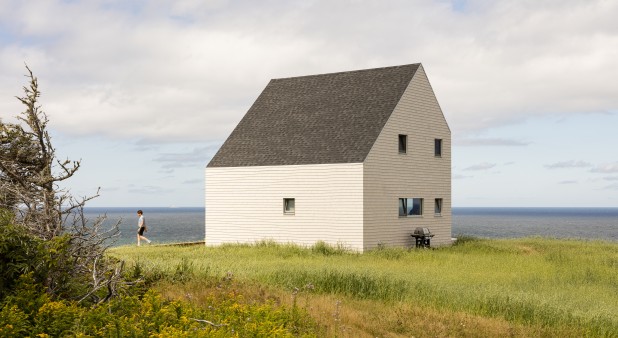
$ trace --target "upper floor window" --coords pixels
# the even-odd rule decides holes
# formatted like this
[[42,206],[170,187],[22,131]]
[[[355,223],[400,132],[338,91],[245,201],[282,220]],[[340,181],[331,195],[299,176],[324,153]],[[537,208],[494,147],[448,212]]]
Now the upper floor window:
[[399,216],[421,216],[423,213],[423,198],[399,198]]
[[398,139],[399,149],[399,153],[401,154],[403,154],[407,153],[407,135],[401,134],[399,134]]
[[442,153],[442,139],[435,139],[435,148],[434,155],[437,157],[441,157]]
[[294,214],[295,212],[295,199],[293,198],[284,198],[283,201],[284,214]]

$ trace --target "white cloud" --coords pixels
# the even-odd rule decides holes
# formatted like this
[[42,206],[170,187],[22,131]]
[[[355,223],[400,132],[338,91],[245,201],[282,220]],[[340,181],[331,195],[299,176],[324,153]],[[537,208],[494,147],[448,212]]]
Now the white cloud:
[[[40,78],[43,104],[55,128],[75,134],[101,134],[113,137],[145,139],[165,142],[223,140],[238,122],[270,78],[329,72],[419,62],[423,62],[452,129],[462,132],[474,131],[543,114],[618,111],[618,101],[613,84],[618,76],[618,28],[614,15],[618,10],[618,1],[504,2],[471,1],[455,8],[447,1],[406,1],[349,3],[328,1],[264,3],[260,2],[198,1],[49,1],[36,3],[4,0],[0,19],[7,31],[0,40],[0,111],[17,113],[22,109],[13,98],[24,84],[22,62],[26,61]],[[520,141],[492,139],[467,141],[481,145],[525,145]]]
[[559,184],[575,184],[579,182],[575,180],[563,180],[565,181],[560,181]]
[[583,168],[590,167],[593,165],[589,163],[584,161],[580,161],[570,160],[571,161],[566,161],[558,162],[551,164],[545,165],[546,168],[551,169],[576,168]]
[[466,139],[455,140],[455,145],[458,146],[527,146],[529,143],[521,141],[498,138],[464,138]]
[[181,183],[186,184],[188,184],[193,185],[198,183],[202,183],[202,184],[204,183],[202,179],[189,179],[191,180],[186,180]]
[[468,178],[472,178],[474,176],[470,176],[458,174],[453,174],[452,177],[452,179],[456,180]]
[[618,190],[618,183],[613,183],[613,184],[606,186],[605,189],[610,190]]
[[618,162],[613,162],[615,163],[608,163],[602,164],[597,166],[591,170],[592,172],[601,173],[618,173]]
[[196,148],[189,152],[179,153],[161,153],[154,161],[163,163],[162,169],[170,169],[191,166],[197,166],[195,165],[203,166],[207,164],[207,159],[212,158],[212,157],[220,146],[219,144],[216,145],[212,145],[205,147]]
[[485,163],[481,163],[467,167],[462,170],[469,171],[478,171],[487,170],[495,167],[496,165],[495,163],[491,163],[483,162]]

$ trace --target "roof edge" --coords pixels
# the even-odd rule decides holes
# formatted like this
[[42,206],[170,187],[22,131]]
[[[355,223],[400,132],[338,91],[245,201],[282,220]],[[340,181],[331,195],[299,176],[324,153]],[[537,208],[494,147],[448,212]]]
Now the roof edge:
[[341,71],[329,73],[323,73],[307,75],[293,76],[283,77],[277,78],[273,78],[269,81],[272,81],[290,79],[304,78],[317,77],[327,75],[333,75],[347,73],[345,74],[356,73],[385,69],[389,69],[406,67],[413,66],[421,67],[423,63],[418,63],[406,64],[394,66],[379,67],[373,68],[361,69],[346,71]]

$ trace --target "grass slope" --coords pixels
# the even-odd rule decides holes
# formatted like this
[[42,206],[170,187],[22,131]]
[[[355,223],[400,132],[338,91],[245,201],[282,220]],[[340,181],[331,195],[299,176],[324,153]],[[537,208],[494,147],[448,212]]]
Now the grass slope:
[[428,250],[409,250],[389,248],[358,254],[321,244],[308,248],[263,242],[252,245],[226,245],[218,247],[188,246],[115,247],[110,254],[126,260],[130,264],[139,264],[146,272],[170,275],[191,275],[191,283],[166,285],[162,288],[170,296],[191,292],[208,292],[208,288],[200,287],[200,280],[233,275],[235,280],[245,282],[246,292],[262,295],[266,292],[286,301],[302,299],[305,309],[314,315],[330,335],[379,335],[383,336],[412,335],[550,335],[573,336],[618,336],[618,244],[605,242],[528,238],[507,240],[484,240],[468,239],[453,247]]

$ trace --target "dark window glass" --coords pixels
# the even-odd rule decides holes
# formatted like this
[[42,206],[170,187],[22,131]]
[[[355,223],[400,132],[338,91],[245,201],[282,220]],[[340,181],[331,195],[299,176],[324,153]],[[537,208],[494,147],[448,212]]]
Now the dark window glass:
[[441,214],[442,204],[442,198],[436,198],[435,201],[435,214]]
[[408,216],[417,215],[422,215],[422,204],[423,199],[421,198],[411,198],[407,200],[407,214]]
[[442,139],[435,139],[435,156],[436,156],[440,157],[442,154]]
[[284,213],[287,214],[294,214],[295,212],[295,199],[293,198],[284,198]]
[[399,216],[419,216],[423,214],[423,198],[399,198]]
[[405,216],[407,215],[407,211],[406,204],[407,199],[403,198],[399,198],[399,216]]
[[407,153],[407,135],[400,134],[399,137],[399,153]]

